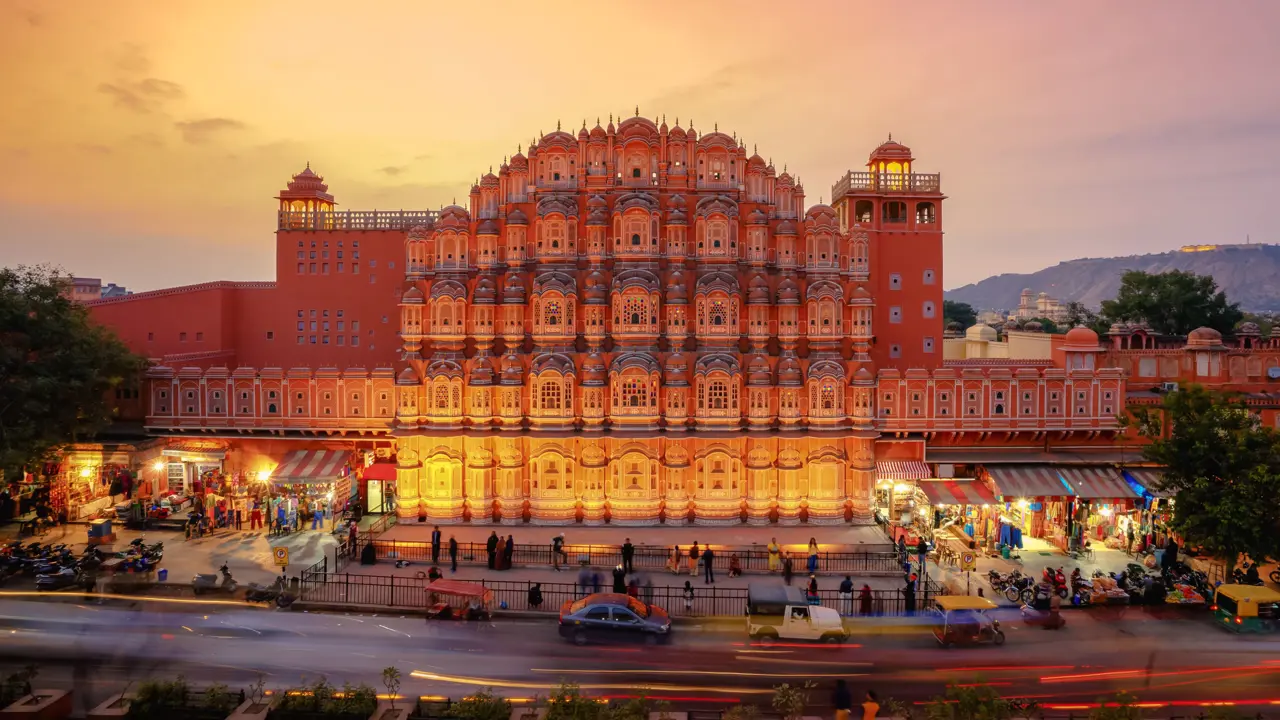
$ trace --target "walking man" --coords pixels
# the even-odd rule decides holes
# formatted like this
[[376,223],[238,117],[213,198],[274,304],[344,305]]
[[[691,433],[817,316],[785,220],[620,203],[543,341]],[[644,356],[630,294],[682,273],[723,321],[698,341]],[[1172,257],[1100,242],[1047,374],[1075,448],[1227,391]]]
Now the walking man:
[[923,536],[920,536],[916,548],[920,573],[924,575],[926,567],[926,560],[928,549],[928,544]]
[[433,565],[438,564],[441,545],[441,532],[439,526],[435,525],[430,537],[431,539],[431,561]]
[[695,541],[691,547],[689,553],[689,572],[690,576],[696,576],[700,553],[698,543]]
[[564,549],[565,539],[564,533],[561,533],[553,538],[552,547],[552,552],[553,568],[557,571],[561,570],[560,565],[561,561],[568,563],[567,554]]
[[497,547],[499,540],[496,531],[492,531],[486,542],[487,556],[487,568],[491,570],[495,569],[496,565],[496,557]]
[[714,553],[711,546],[707,546],[702,554],[702,561],[704,568],[704,584],[715,584],[713,567]]
[[633,565],[634,547],[631,542],[630,538],[626,538],[621,550],[624,570],[628,573],[634,573]]
[[451,573],[456,573],[457,567],[458,544],[455,537],[451,535],[448,546],[448,550],[450,558]]

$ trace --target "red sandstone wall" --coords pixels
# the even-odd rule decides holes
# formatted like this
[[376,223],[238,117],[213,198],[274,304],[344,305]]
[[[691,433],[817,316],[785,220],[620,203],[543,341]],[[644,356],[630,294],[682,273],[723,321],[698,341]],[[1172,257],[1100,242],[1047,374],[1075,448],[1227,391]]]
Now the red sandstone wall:
[[207,283],[199,285],[171,288],[93,302],[87,304],[95,320],[115,330],[131,349],[150,358],[217,351],[235,350],[231,330],[235,321],[230,309],[232,298],[239,290],[234,283]]

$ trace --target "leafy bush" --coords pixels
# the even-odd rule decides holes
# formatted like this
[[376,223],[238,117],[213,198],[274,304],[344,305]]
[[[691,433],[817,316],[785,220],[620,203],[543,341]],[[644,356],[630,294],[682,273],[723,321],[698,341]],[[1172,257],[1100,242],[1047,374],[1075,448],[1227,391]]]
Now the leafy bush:
[[800,685],[792,685],[785,683],[775,687],[771,706],[787,720],[797,720],[802,717],[809,700],[810,691],[817,686],[813,681],[807,681]]
[[1141,710],[1134,705],[1135,698],[1127,693],[1121,692],[1109,699],[1104,698],[1099,700],[1099,707],[1092,710],[1089,716],[1091,720],[1140,720],[1142,716]]
[[1013,717],[1013,708],[1009,700],[1004,699],[989,686],[978,685],[962,687],[949,686],[944,697],[936,698],[925,706],[926,716],[929,720],[1008,720]]
[[34,665],[27,665],[21,670],[13,673],[6,677],[0,685],[0,708],[6,707],[19,699],[32,693],[32,684],[38,673],[38,668]]
[[325,715],[350,715],[367,717],[373,713],[377,704],[377,694],[375,689],[365,683],[355,687],[347,683],[340,691],[328,682],[326,678],[322,677],[310,685],[299,687],[284,694],[278,706],[282,714],[295,713],[313,713]]
[[511,702],[494,694],[492,688],[482,688],[472,695],[464,698],[452,706],[450,714],[464,720],[508,720],[511,716]]
[[723,713],[722,720],[758,720],[760,713],[758,706],[750,704],[740,704],[730,708]]
[[561,681],[559,687],[549,696],[547,709],[546,720],[604,720],[607,708],[603,703],[582,694],[578,684]]
[[175,712],[187,709],[191,694],[190,687],[185,678],[180,675],[172,680],[146,680],[139,683],[130,702],[126,717],[135,720],[172,717]]

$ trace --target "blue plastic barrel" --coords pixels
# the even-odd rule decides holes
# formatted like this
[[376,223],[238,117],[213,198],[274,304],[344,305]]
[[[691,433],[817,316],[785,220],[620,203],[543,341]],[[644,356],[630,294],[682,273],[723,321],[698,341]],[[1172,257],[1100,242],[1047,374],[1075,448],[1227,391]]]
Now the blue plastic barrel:
[[167,577],[167,569],[160,569],[157,574],[158,580],[160,582],[166,581]]

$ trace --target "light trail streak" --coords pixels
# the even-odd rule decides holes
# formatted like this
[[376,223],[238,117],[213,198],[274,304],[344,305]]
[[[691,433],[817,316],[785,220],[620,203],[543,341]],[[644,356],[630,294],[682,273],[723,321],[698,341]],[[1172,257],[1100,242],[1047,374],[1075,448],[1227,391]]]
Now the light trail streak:
[[531,668],[530,672],[545,673],[572,674],[606,674],[610,675],[623,674],[700,676],[760,678],[835,678],[852,677],[846,673],[819,674],[805,673],[755,673],[732,671],[674,670],[636,669],[561,669]]
[[[623,682],[616,684],[594,684],[578,685],[583,690],[606,690],[633,689],[639,685],[647,689],[671,692],[691,692],[733,694],[745,694],[768,695],[775,691],[771,688],[762,689],[729,687],[707,687],[659,684],[640,684],[633,682]],[[543,690],[556,690],[560,685],[553,684],[499,680],[495,679],[445,675],[415,670],[409,676],[419,679],[456,684],[484,687]]]
[[[125,600],[136,602],[151,602],[177,604],[200,605],[231,606],[242,608],[254,607],[253,605],[238,601],[230,600],[197,599],[183,598],[170,598],[154,596],[113,594],[109,593],[76,593],[82,595],[106,599]],[[48,592],[28,591],[0,591],[0,599],[22,597],[36,597],[48,600],[51,596]]]

